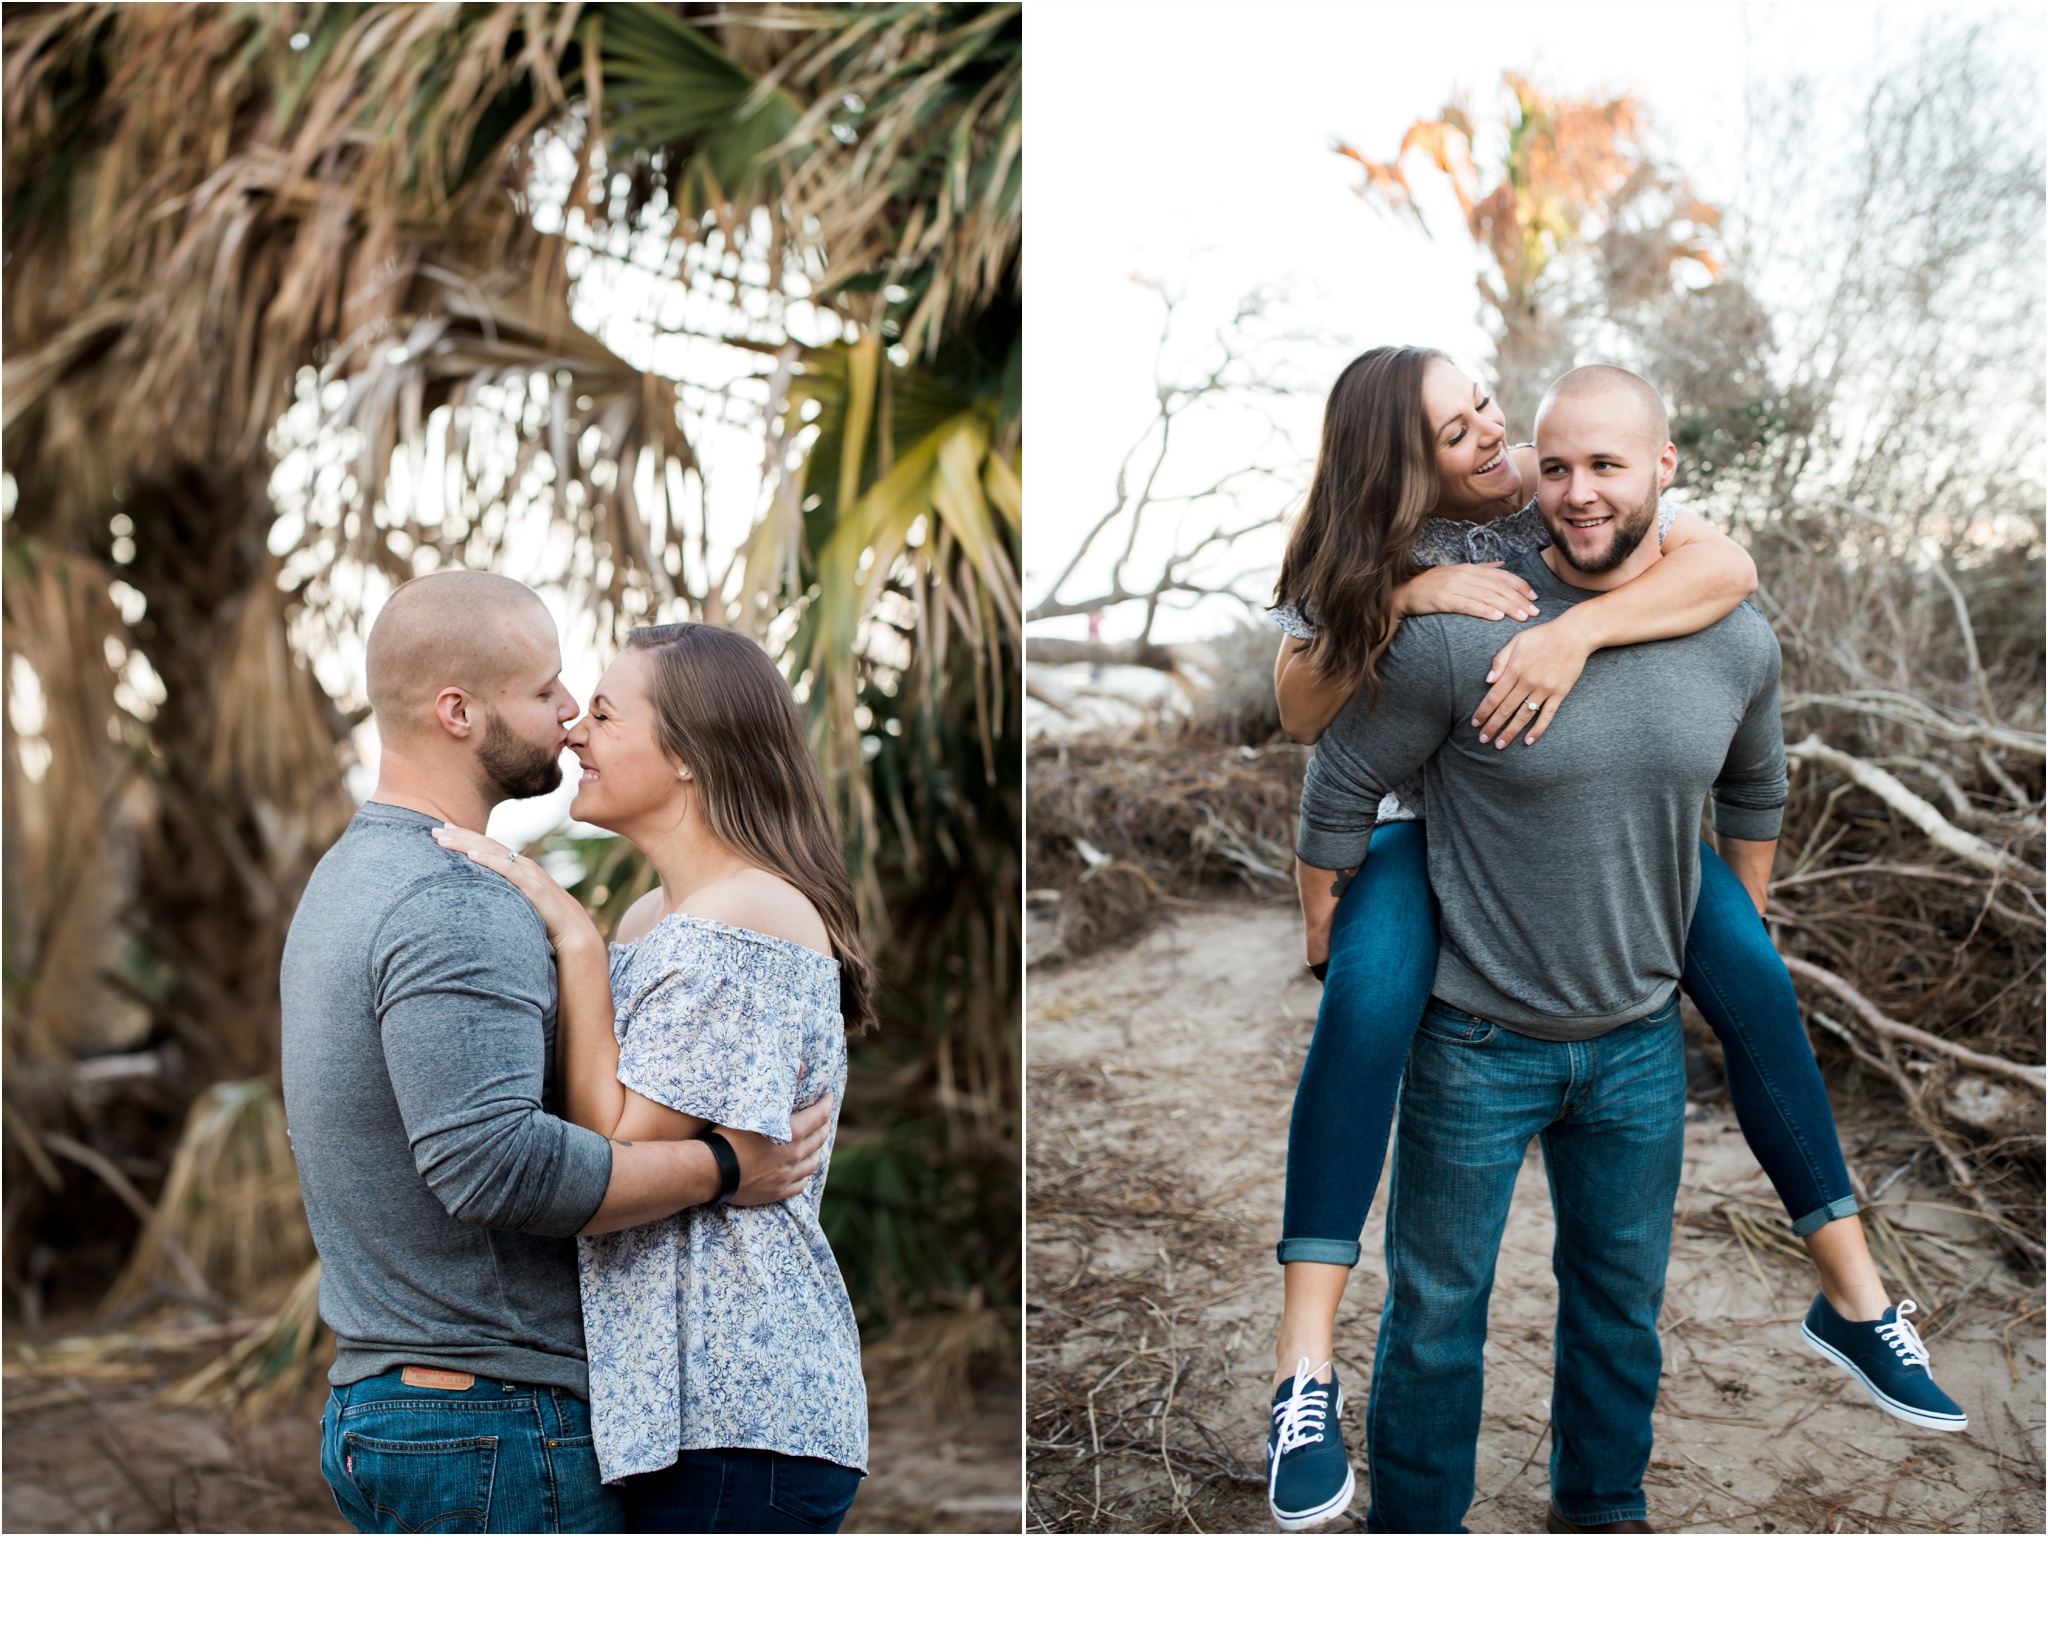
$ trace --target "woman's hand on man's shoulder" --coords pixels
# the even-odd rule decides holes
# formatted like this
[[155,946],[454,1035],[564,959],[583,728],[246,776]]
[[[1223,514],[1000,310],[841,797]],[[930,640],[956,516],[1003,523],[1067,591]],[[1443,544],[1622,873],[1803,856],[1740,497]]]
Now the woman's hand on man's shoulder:
[[749,867],[699,889],[682,904],[683,912],[798,944],[829,956],[832,950],[823,920],[808,898],[791,883],[763,869]]
[[509,881],[535,907],[558,954],[571,945],[595,943],[601,948],[601,940],[585,909],[548,872],[538,860],[516,852],[502,842],[459,825],[442,824],[429,832],[442,849],[464,855],[487,871]]

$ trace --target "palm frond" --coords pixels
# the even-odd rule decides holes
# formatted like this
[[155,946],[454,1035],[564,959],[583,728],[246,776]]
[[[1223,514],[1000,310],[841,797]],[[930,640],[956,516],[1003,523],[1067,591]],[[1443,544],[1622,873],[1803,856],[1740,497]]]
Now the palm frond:
[[687,217],[713,211],[744,222],[756,205],[773,203],[780,189],[774,160],[797,122],[799,105],[775,84],[758,80],[710,39],[661,5],[629,4],[596,9],[586,27],[586,72],[591,103],[602,110],[602,132],[610,141],[644,149],[682,150],[687,156],[676,182],[676,202]]
[[[9,876],[5,986],[10,1077],[22,1062],[56,1062],[98,1043],[95,1030],[108,999],[101,969],[117,893],[105,865],[108,835],[130,778],[129,747],[109,738],[108,723],[120,719],[107,647],[127,635],[107,595],[107,575],[97,566],[16,536],[5,552],[4,626],[8,698],[8,855],[18,868]],[[32,767],[17,738],[17,680],[32,684],[39,698]],[[30,1106],[31,1121],[41,1123],[42,1109]]]
[[511,471],[491,474],[491,482],[515,491],[537,460],[557,514],[606,548],[607,562],[586,564],[583,583],[570,585],[572,604],[648,616],[677,593],[634,488],[642,463],[694,469],[696,457],[678,422],[675,387],[663,378],[632,367],[569,319],[564,289],[518,276],[423,263],[410,324],[364,336],[332,355],[325,371],[347,387],[340,403],[323,417],[329,430],[353,432],[358,448],[358,503],[344,520],[355,534],[344,550],[402,580],[417,572],[415,560],[388,548],[388,530],[404,526],[413,545],[429,542],[434,533],[397,507],[389,482],[393,453],[401,447],[422,458],[425,419],[443,405],[457,411],[447,469],[458,491],[436,499],[455,503],[459,531],[440,540],[442,559],[494,567],[467,544],[470,516],[486,509],[478,490],[485,463],[468,459],[469,411],[489,387],[513,382],[533,398]]
[[1021,250],[1022,144],[1022,33],[1019,7],[902,4],[863,9],[851,26],[822,35],[790,71],[793,80],[826,84],[788,140],[792,150],[810,144],[790,179],[793,212],[817,219],[820,236],[836,252],[821,293],[885,280],[905,293],[887,302],[903,346],[935,355],[949,326],[983,307],[1016,276]]
[[[947,647],[957,640],[971,658],[985,782],[995,783],[995,734],[986,704],[992,694],[998,717],[1008,678],[1000,669],[1003,643],[1021,631],[1021,590],[1016,559],[1022,540],[1015,470],[995,443],[999,403],[965,399],[926,371],[878,364],[879,349],[871,342],[808,352],[789,392],[789,424],[798,424],[804,403],[817,404],[816,434],[797,480],[778,500],[768,526],[801,527],[806,543],[803,618],[792,646],[798,670],[810,676],[808,703],[814,739],[841,797],[869,914],[879,921],[885,910],[872,863],[878,815],[864,767],[875,751],[872,730],[860,721],[863,679],[876,667],[904,671],[903,684],[934,705]],[[880,652],[893,626],[879,620],[889,596],[904,604],[903,651]]]
[[859,317],[914,352],[935,357],[946,335],[1016,283],[1021,251],[1022,143],[1022,30],[1018,6],[915,3],[863,7],[779,6],[745,22],[721,12],[706,24],[726,34],[771,31],[768,71],[757,76],[666,6],[608,6],[593,24],[587,84],[610,138],[645,155],[661,154],[679,231],[692,236],[708,215],[731,241],[751,237],[753,208],[768,205],[772,276],[780,278],[783,245],[816,256],[807,278],[813,300],[850,303]]

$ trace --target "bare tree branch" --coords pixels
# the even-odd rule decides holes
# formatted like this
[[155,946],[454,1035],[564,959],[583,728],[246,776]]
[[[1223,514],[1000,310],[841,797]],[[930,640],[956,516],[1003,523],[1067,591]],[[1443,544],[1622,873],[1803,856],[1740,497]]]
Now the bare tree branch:
[[2014,1080],[2039,1093],[2048,1079],[2048,1068],[2014,1062],[1974,1051],[1890,1017],[1844,979],[1803,959],[1788,955],[1783,957],[1788,971],[1822,989],[1847,1006],[1881,1039],[1898,1040],[1949,1058],[1965,1066]]
[[[1281,297],[1268,288],[1249,293],[1212,341],[1210,351],[1195,367],[1176,376],[1167,366],[1181,297],[1140,279],[1158,295],[1164,314],[1155,362],[1152,418],[1119,464],[1113,502],[1088,530],[1029,609],[1029,622],[1095,615],[1123,606],[1142,605],[1145,619],[1135,649],[1144,659],[1094,657],[1090,662],[1161,664],[1149,636],[1159,611],[1171,598],[1233,595],[1241,572],[1218,584],[1215,573],[1238,543],[1281,524],[1300,480],[1297,469],[1273,460],[1251,460],[1179,492],[1162,492],[1181,425],[1202,409],[1225,405],[1240,411],[1295,390],[1269,355],[1280,343],[1301,337],[1260,328]],[[1176,541],[1148,583],[1134,583],[1131,573],[1140,551],[1159,536],[1155,523],[1171,518],[1179,534],[1215,504],[1231,508],[1224,518],[1197,528],[1196,538]],[[1089,563],[1108,569],[1108,589],[1088,595],[1069,595],[1066,588]],[[1048,647],[1041,637],[1026,654],[1035,662],[1052,663],[1042,655],[1068,648]],[[1263,504],[1246,494],[1263,486],[1277,491]],[[1267,441],[1286,436],[1268,414]]]
[[[1981,660],[1974,625],[1964,593],[1941,562],[1938,549],[1926,544],[1927,567],[1947,593],[1955,609],[1963,638],[1968,666],[1988,723],[1997,723],[2000,719]],[[1854,514],[1894,537],[1901,531],[1893,524],[1865,508],[1838,497],[1826,496],[1823,502]]]
[[2048,758],[2048,737],[1972,721],[1958,722],[1937,713],[1934,707],[1921,698],[1888,690],[1871,689],[1831,694],[1788,694],[1780,701],[1783,714],[1806,708],[1828,708],[1851,711],[1896,722],[1953,742],[1975,742],[2040,759]]
[[1811,760],[1836,770],[1875,795],[1922,830],[1937,845],[1992,874],[2009,873],[2031,881],[2039,881],[2039,872],[1951,824],[1930,804],[1911,792],[1904,784],[1873,762],[1838,751],[1812,735],[1798,744],[1787,746],[1788,761]]

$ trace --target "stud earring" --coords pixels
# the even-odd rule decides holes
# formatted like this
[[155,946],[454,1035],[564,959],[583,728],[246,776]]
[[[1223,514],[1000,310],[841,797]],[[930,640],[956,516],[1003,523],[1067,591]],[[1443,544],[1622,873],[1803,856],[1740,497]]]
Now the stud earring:
[[683,768],[679,770],[679,780],[688,781],[692,775],[689,769]]

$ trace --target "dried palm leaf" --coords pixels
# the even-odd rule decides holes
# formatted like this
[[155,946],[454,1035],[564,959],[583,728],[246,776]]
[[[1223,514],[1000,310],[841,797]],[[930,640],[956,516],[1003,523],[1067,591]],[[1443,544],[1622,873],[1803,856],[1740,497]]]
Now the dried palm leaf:
[[[212,1291],[230,1301],[261,1297],[281,1279],[299,1273],[313,1253],[280,1098],[266,1083],[254,1080],[217,1084],[194,1102],[155,1211],[158,1224],[181,1246]],[[116,1312],[147,1295],[157,1281],[171,1282],[175,1273],[155,1235],[145,1235],[101,1305]]]
[[162,1395],[165,1402],[182,1406],[214,1404],[232,1408],[246,1420],[260,1419],[317,1384],[331,1355],[332,1337],[320,1320],[318,1310],[320,1263],[316,1261],[306,1268],[275,1312],[226,1354],[167,1389]]

